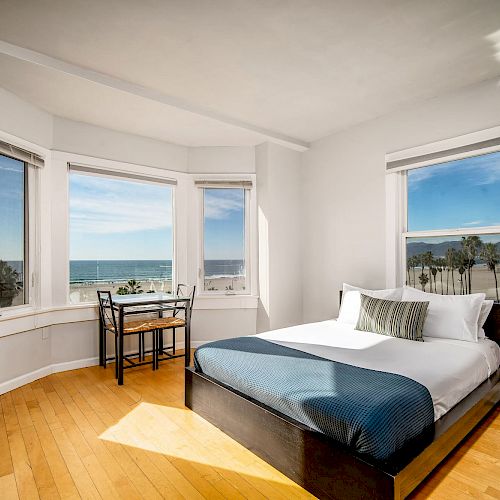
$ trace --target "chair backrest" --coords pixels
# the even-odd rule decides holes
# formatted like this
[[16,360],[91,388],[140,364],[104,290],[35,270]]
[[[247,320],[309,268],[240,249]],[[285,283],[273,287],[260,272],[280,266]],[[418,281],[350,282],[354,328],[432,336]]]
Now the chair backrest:
[[105,328],[107,324],[111,324],[117,333],[118,329],[110,291],[97,290],[98,301],[99,305],[99,312],[102,323]]
[[[183,284],[177,284],[177,290],[176,295],[179,297],[189,297],[190,299],[189,307],[186,311],[186,315],[188,313],[190,318],[191,316],[196,290],[196,286],[191,286]],[[176,315],[177,311],[173,314]]]

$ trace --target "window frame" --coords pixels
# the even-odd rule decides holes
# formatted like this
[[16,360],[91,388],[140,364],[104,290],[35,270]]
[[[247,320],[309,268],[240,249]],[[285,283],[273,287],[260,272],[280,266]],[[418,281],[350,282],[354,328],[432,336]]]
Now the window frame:
[[39,216],[39,203],[38,199],[39,183],[39,172],[40,168],[29,163],[3,153],[0,156],[4,156],[23,163],[24,173],[24,189],[23,193],[24,219],[23,276],[24,281],[23,286],[23,292],[24,296],[22,304],[0,308],[0,317],[7,318],[10,316],[16,316],[35,309],[39,304],[40,289],[38,276],[39,272],[39,240],[38,236]]
[[[252,218],[251,216],[253,207],[254,185],[250,188],[239,188],[233,184],[235,179],[226,179],[227,184],[225,186],[224,181],[217,179],[217,184],[206,186],[196,186],[199,209],[199,253],[197,280],[197,295],[207,297],[217,297],[252,296],[254,291],[252,257]],[[205,268],[204,261],[205,243],[204,236],[205,216],[204,212],[205,204],[205,189],[243,189],[245,197],[244,206],[244,246],[245,250],[244,254],[245,264],[245,290],[236,291],[222,290],[210,291],[212,290],[205,290]]]
[[[386,171],[386,255],[386,286],[391,287],[403,286],[406,281],[406,242],[408,238],[425,238],[445,236],[462,236],[496,234],[500,234],[500,226],[487,226],[417,231],[408,231],[408,193],[407,188],[408,170],[415,168],[424,168],[439,164],[497,152],[500,152],[500,145],[486,148],[471,149],[464,153],[441,157],[433,160],[416,162],[405,168]],[[421,155],[437,153],[456,147],[472,145],[483,140],[500,138],[500,126],[489,129],[392,153],[386,154],[386,163],[403,159],[410,159]]]
[[[487,235],[500,234],[500,226],[483,226],[464,228],[441,229],[435,230],[408,231],[408,179],[407,170],[400,173],[403,178],[403,187],[402,185],[404,203],[401,209],[402,215],[402,224],[400,254],[401,255],[400,270],[401,276],[406,276],[407,260],[406,252],[407,246],[407,240],[410,238],[421,238],[469,236],[478,235],[476,236]],[[403,279],[402,284],[407,280]],[[466,158],[476,155],[471,155]],[[427,166],[432,168],[432,165]]]
[[70,275],[70,249],[71,243],[70,236],[71,232],[70,227],[70,214],[71,180],[72,170],[71,165],[78,167],[88,168],[88,173],[75,167],[74,174],[125,180],[148,183],[158,183],[169,185],[172,190],[171,194],[172,232],[172,293],[176,290],[178,282],[177,257],[177,224],[176,201],[177,188],[178,179],[172,176],[164,176],[149,172],[145,174],[141,171],[134,168],[125,170],[118,168],[103,167],[95,165],[90,166],[86,164],[81,166],[79,162],[69,162],[67,164],[67,263],[66,300],[67,306],[75,308],[97,305],[97,300],[90,302],[80,302],[72,303],[70,299],[71,290]]

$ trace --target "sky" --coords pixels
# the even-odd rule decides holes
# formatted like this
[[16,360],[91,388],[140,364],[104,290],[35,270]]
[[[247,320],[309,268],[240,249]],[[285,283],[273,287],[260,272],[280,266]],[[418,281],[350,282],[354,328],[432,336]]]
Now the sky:
[[16,261],[23,260],[24,244],[24,163],[1,155],[0,156],[0,260],[11,261]]
[[206,260],[239,260],[244,259],[244,249],[245,245],[244,236],[244,223],[245,189],[205,189],[204,202],[204,256]]
[[[173,248],[172,229],[172,187],[164,184],[140,182],[78,173],[71,173],[70,178],[70,260],[171,260]],[[241,240],[244,206],[241,197],[237,195],[241,190],[208,190],[205,200],[205,259],[239,259],[243,256]]]
[[408,231],[417,231],[456,228],[469,228],[485,226],[500,225],[500,152],[498,152],[412,170],[408,170]]
[[70,173],[70,260],[168,260],[172,258],[172,187],[166,184],[141,182],[100,176]]

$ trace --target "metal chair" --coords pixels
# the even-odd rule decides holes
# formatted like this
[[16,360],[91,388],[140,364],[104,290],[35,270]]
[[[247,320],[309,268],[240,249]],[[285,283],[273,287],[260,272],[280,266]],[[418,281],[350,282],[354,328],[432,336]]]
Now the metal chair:
[[[140,320],[128,321],[123,324],[123,333],[124,337],[136,334],[139,336],[139,351],[123,357],[123,361],[127,361],[130,366],[123,366],[124,369],[148,364],[152,364],[153,370],[158,369],[158,329],[159,327],[158,320],[152,319],[142,319]],[[111,292],[98,290],[97,293],[98,297],[101,328],[103,329],[103,339],[101,347],[103,351],[102,355],[103,365],[106,368],[107,361],[115,360],[115,377],[118,378],[118,339],[119,329],[112,301]],[[144,361],[144,333],[152,332],[152,342],[153,344],[151,361]],[[106,335],[108,332],[113,333],[115,340],[115,356],[108,358],[106,352]],[[132,361],[131,357],[139,357],[139,362]]]
[[[172,310],[172,316],[162,318],[164,323],[159,331],[158,346],[158,362],[185,356],[184,354],[176,355],[176,328],[185,328],[187,317],[191,318],[192,311],[196,289],[196,286],[190,286],[182,284],[177,285],[176,297],[190,297],[189,307],[187,309],[184,305],[180,306],[178,302],[173,306],[166,308]],[[172,330],[172,346],[165,347],[163,334],[164,330]],[[184,310],[184,318],[179,317],[178,314]],[[167,352],[172,348],[172,353]],[[185,348],[190,348],[186,346]]]

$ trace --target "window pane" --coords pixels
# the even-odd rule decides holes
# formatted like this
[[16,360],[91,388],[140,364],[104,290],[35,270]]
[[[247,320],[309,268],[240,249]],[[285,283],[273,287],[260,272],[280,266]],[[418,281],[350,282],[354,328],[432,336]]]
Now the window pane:
[[210,189],[206,188],[204,192],[204,287],[205,291],[244,291],[246,287],[245,248],[245,189]]
[[70,176],[70,303],[96,302],[96,289],[110,290],[114,293],[144,293],[158,291],[172,292],[172,251],[173,247],[172,224],[172,187],[164,184],[140,182],[108,177],[87,175],[73,172]]
[[7,307],[25,304],[26,296],[24,282],[25,266],[25,166],[23,162],[0,155],[0,307]]
[[500,152],[488,154],[421,168],[409,170],[407,175],[408,199],[408,231],[416,231],[457,228],[462,228],[500,225]]
[[499,300],[498,278],[497,274],[500,270],[500,234],[473,236],[453,236],[418,238],[407,238],[406,243],[407,262],[406,277],[406,283],[410,286],[430,292],[445,294],[460,294],[484,292],[488,298]]

